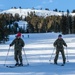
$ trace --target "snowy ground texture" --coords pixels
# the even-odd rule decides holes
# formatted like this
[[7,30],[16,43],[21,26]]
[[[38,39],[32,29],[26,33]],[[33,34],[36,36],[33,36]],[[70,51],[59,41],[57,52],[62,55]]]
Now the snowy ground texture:
[[[58,66],[53,64],[50,64],[50,62],[52,63],[53,63],[54,58],[55,54],[55,50],[53,46],[53,43],[57,38],[59,34],[60,33],[41,33],[37,34],[29,34],[30,37],[28,39],[28,34],[24,34],[23,40],[24,40],[26,44],[25,43],[23,54],[23,63],[26,64],[27,64],[26,58],[27,57],[29,65],[29,66],[24,67],[20,67],[10,68],[5,67],[7,65],[13,65],[15,64],[14,57],[14,52],[13,48],[14,48],[13,46],[11,47],[10,48],[9,54],[8,52],[9,46],[9,45],[11,42],[15,37],[15,35],[11,35],[9,41],[5,44],[0,44],[0,75],[75,75],[75,36],[74,34],[64,35],[63,34],[63,38],[66,42],[68,46],[67,48],[63,47],[65,48],[65,52],[66,58],[68,55],[67,61],[65,65],[66,66]],[[62,64],[62,58],[60,53],[58,63],[61,64]],[[8,56],[9,57],[7,57],[7,52],[8,54]],[[49,62],[49,61],[50,60],[52,61]],[[7,60],[6,59],[6,56],[7,58]],[[52,58],[51,56],[52,54]],[[5,61],[5,60],[7,61],[6,62]],[[5,64],[5,66],[3,65]],[[26,53],[26,56],[25,55]]]

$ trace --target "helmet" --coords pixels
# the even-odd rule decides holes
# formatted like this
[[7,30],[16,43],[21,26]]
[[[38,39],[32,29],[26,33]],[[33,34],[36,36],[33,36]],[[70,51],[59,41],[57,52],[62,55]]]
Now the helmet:
[[21,37],[21,33],[19,33],[21,32],[17,33],[16,37]]
[[62,37],[61,33],[60,35],[59,33],[58,37]]

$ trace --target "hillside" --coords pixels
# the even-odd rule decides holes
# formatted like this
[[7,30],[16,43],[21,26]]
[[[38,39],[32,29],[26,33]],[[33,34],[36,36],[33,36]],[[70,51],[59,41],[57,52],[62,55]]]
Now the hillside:
[[[24,17],[28,15],[28,13],[33,12],[37,13],[35,14],[39,16],[44,16],[44,17],[53,15],[60,16],[63,14],[60,12],[51,11],[47,10],[42,10],[30,9],[23,9],[17,8],[19,9],[11,9],[0,12],[3,13],[12,13],[13,15],[17,13],[21,16]],[[64,12],[64,14],[65,14],[65,13]]]
[[[38,9],[40,10],[34,9],[24,9],[16,8],[18,9],[13,8],[11,9],[5,10],[0,12],[1,13],[9,13],[13,14],[13,16],[17,13],[24,18],[26,18],[24,17],[28,15],[28,13],[33,12],[37,13],[35,14],[39,16],[44,16],[45,17],[53,15],[58,16],[62,16],[62,13],[63,12],[57,12],[49,10],[42,10]],[[75,16],[75,13],[69,13],[69,15],[74,16]],[[64,12],[63,14],[66,15],[68,13]]]

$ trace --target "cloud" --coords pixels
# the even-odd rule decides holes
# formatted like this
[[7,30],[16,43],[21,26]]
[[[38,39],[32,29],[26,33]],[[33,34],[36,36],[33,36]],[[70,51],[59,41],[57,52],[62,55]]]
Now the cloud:
[[39,5],[34,8],[41,8],[43,6]]
[[41,3],[45,4],[48,2],[44,1]]
[[50,3],[54,2],[52,1],[54,0],[49,0]]
[[52,3],[54,1],[52,0],[44,0],[43,3],[44,4]]

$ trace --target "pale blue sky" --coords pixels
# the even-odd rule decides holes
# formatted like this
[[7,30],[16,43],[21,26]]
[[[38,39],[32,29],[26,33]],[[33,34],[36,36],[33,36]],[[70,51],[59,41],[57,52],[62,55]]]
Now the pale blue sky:
[[0,9],[10,9],[12,7],[17,7],[17,8],[21,6],[23,8],[32,8],[32,7],[36,8],[40,9],[38,8],[44,8],[42,9],[49,8],[51,10],[53,10],[57,8],[59,10],[63,11],[67,11],[68,8],[70,12],[71,11],[74,9],[75,9],[75,0],[0,0]]

